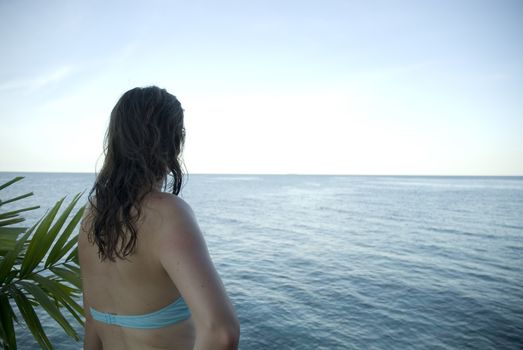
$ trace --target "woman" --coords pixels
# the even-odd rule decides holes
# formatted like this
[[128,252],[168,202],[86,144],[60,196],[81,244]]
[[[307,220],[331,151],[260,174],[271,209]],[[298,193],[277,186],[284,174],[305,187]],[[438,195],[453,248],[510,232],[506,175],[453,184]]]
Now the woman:
[[[124,94],[113,109],[105,141],[105,162],[89,195],[89,204],[82,222],[79,240],[79,256],[83,287],[84,310],[86,316],[84,346],[85,350],[96,349],[237,349],[239,337],[239,324],[233,307],[209,256],[204,239],[189,205],[177,196],[182,184],[180,157],[185,137],[183,122],[183,110],[178,100],[167,91],[154,87],[132,89]],[[167,186],[167,176],[172,176],[169,194],[161,190]]]

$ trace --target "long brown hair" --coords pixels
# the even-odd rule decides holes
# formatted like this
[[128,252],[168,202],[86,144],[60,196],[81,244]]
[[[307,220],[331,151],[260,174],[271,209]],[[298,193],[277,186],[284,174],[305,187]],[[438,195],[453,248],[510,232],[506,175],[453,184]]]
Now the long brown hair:
[[[157,184],[163,182],[164,187],[168,185],[169,191],[178,196],[182,185],[181,154],[185,139],[184,114],[180,103],[177,98],[166,91],[155,86],[141,88],[135,88],[128,91],[120,98],[112,111],[104,142],[105,161],[88,196],[91,207],[91,228],[89,232],[89,242],[96,243],[100,259],[113,261],[117,258],[123,259],[134,252],[137,238],[137,223],[141,214],[141,204],[146,194],[152,191]],[[169,185],[166,179],[168,174],[173,175]]]

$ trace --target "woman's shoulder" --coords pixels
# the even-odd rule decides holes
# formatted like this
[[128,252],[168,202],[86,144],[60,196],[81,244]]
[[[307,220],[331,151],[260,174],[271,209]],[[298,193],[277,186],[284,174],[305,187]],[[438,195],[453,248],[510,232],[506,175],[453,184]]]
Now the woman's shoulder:
[[162,231],[173,232],[193,227],[196,221],[192,208],[185,200],[173,194],[162,192],[152,192],[145,197],[142,206],[142,211],[146,211],[145,215],[149,217],[151,224]]
[[183,199],[176,195],[170,193],[164,192],[150,192],[144,199],[143,205],[147,208],[153,209],[163,214],[168,214],[169,216],[176,215],[193,215],[192,209],[188,203]]
[[151,233],[151,239],[152,247],[157,255],[161,256],[185,250],[185,252],[195,252],[204,240],[193,212],[189,204],[181,198],[173,194],[161,192],[155,192],[147,195],[144,200],[142,208],[146,210],[146,226]]

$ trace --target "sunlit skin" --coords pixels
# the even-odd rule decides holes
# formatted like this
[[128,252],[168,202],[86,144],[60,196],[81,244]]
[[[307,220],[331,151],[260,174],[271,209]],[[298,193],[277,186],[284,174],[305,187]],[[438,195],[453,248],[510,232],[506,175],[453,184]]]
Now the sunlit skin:
[[[85,342],[85,349],[103,349],[120,349],[236,349],[238,341],[238,324],[233,307],[209,256],[204,239],[189,205],[174,195],[155,191],[147,195],[143,203],[143,213],[139,225],[139,235],[135,252],[127,260],[106,261],[100,262],[96,246],[88,242],[89,213],[84,219],[79,239],[79,253],[84,293],[84,307],[86,315]],[[89,307],[112,313],[130,315],[148,313],[159,309],[175,300],[182,294],[192,313],[192,318],[165,328],[150,330],[126,329],[118,326],[103,324],[92,319],[89,312]]]

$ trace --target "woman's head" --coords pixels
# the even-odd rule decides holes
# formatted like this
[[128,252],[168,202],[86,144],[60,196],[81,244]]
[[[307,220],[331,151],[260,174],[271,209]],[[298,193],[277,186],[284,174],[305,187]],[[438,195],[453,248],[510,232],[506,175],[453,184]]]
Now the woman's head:
[[130,172],[135,171],[135,176],[143,180],[146,187],[164,179],[169,172],[175,176],[174,193],[178,193],[181,185],[181,178],[176,178],[177,173],[181,175],[179,157],[184,141],[184,129],[183,110],[179,101],[165,90],[153,86],[144,88],[135,88],[126,92],[116,104],[111,114],[110,122],[105,141],[106,160],[103,167],[112,167],[114,171]]
[[116,257],[123,258],[133,252],[137,237],[136,224],[140,215],[140,205],[146,194],[152,191],[160,182],[166,184],[167,175],[172,174],[172,180],[169,185],[171,193],[178,194],[182,185],[181,157],[185,136],[183,109],[177,98],[166,91],[155,86],[143,88],[135,88],[128,91],[120,98],[112,111],[104,145],[105,160],[103,166],[89,195],[93,216],[92,221],[91,238],[98,246],[100,257],[112,260]]

